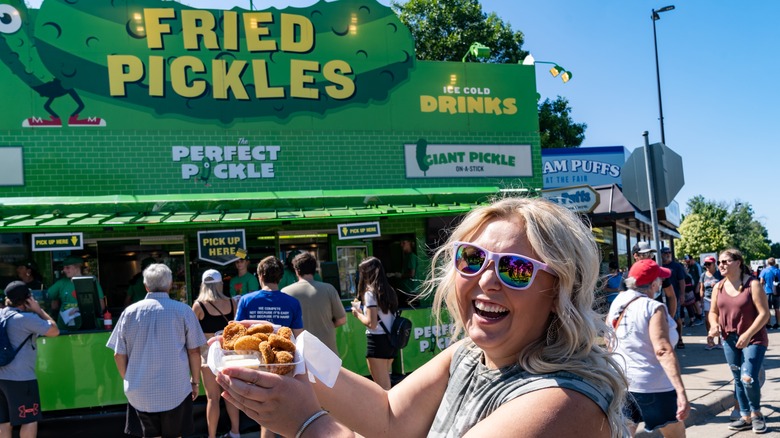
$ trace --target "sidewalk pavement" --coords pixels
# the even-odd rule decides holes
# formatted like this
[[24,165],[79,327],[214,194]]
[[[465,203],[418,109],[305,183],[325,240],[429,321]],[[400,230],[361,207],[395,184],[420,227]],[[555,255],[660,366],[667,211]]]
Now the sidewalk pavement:
[[[704,325],[683,329],[683,339],[686,345],[685,349],[675,350],[682,370],[683,380],[692,409],[689,417],[686,421],[686,437],[701,438],[742,437],[754,436],[752,431],[735,432],[728,429],[730,411],[734,404],[733,377],[721,349],[705,350],[706,342],[706,329]],[[768,432],[761,436],[780,438],[780,330],[769,330],[769,345],[764,362],[766,373],[766,380],[762,390],[762,411],[767,420]],[[636,437],[661,437],[660,432],[646,433],[640,423]]]

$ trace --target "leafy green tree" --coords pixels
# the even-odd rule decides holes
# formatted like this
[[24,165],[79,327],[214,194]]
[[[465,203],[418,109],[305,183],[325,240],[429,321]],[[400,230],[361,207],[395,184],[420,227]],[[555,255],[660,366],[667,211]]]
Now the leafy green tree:
[[567,99],[558,95],[556,101],[550,101],[549,98],[539,105],[539,121],[541,142],[542,148],[573,148],[581,145],[585,137],[584,133],[587,127],[586,123],[575,123],[570,116],[571,110]]
[[734,247],[740,250],[747,261],[767,258],[770,254],[770,248],[767,229],[759,222],[755,220],[752,208],[748,203],[737,203],[731,210],[725,203],[706,200],[703,196],[696,196],[688,201],[688,213],[684,218],[679,228],[682,238],[677,245],[678,254],[689,254],[696,255],[707,252],[718,252],[729,247]]
[[768,232],[762,224],[755,220],[752,208],[749,203],[741,203],[737,202],[727,218],[725,224],[731,236],[731,241],[732,245],[741,251],[746,261],[764,259],[768,257],[771,249],[769,245]]
[[777,259],[780,259],[780,243],[772,243],[770,246],[770,257],[773,257]]
[[[461,61],[473,42],[479,42],[491,48],[491,56],[484,62],[497,63],[516,63],[523,60],[529,53],[521,49],[525,38],[522,32],[513,30],[509,23],[505,22],[494,13],[486,14],[483,10],[479,0],[408,0],[407,2],[393,1],[392,6],[402,22],[409,28],[415,40],[415,48],[418,59],[436,61]],[[571,111],[568,100],[559,95],[555,101],[546,100],[539,105],[540,138],[542,148],[552,148],[579,147],[584,140],[587,124],[574,122],[570,117]],[[471,57],[469,61],[477,61]]]
[[491,48],[491,55],[485,62],[498,63],[518,63],[529,53],[521,49],[525,38],[522,32],[513,30],[510,24],[504,21],[494,13],[487,14],[483,12],[482,6],[478,0],[410,0],[404,3],[393,1],[392,6],[402,22],[409,28],[415,40],[415,47],[417,58],[422,60],[453,61],[460,62],[473,43],[478,42]]
[[717,222],[700,213],[691,213],[685,217],[678,229],[682,237],[676,244],[676,248],[678,258],[684,254],[698,255],[703,253],[716,252],[729,246],[728,234],[726,228]]

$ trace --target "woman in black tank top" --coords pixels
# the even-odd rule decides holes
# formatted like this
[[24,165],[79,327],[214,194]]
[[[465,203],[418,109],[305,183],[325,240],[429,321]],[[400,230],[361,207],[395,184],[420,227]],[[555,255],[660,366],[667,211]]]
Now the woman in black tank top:
[[[235,302],[223,293],[223,284],[221,275],[218,271],[211,269],[204,272],[198,298],[193,304],[192,308],[198,319],[201,327],[207,338],[213,337],[215,332],[223,329],[235,316]],[[201,374],[207,397],[207,425],[209,438],[215,438],[220,414],[219,407],[219,400],[222,389],[216,381],[215,376],[206,363],[208,345],[204,345],[201,349]],[[226,403],[226,408],[231,424],[230,437],[235,438],[239,437],[239,410],[230,403]]]

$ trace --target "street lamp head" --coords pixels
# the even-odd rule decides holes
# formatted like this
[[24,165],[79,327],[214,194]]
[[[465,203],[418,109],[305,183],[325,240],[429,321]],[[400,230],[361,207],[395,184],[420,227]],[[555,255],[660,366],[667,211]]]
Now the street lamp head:
[[668,5],[657,10],[653,9],[652,12],[652,21],[656,21],[660,19],[659,13],[670,11],[675,9],[675,5]]
[[572,73],[559,65],[557,63],[544,61],[536,61],[530,53],[525,58],[521,63],[523,65],[548,64],[553,65],[553,66],[549,71],[553,77],[558,77],[559,75],[564,83],[568,82],[573,77]]

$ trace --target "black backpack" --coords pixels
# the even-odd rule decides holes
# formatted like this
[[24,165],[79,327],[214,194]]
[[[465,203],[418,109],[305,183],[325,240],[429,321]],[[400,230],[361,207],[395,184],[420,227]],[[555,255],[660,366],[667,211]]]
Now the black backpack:
[[401,316],[401,312],[399,310],[395,316],[393,323],[389,331],[382,321],[380,319],[379,323],[388,336],[391,346],[397,349],[402,349],[406,347],[410,338],[413,325],[409,319]]
[[31,339],[33,335],[32,333],[17,347],[13,347],[8,336],[8,324],[13,315],[19,312],[16,311],[7,308],[0,312],[0,367],[6,366],[12,362],[25,343]]

